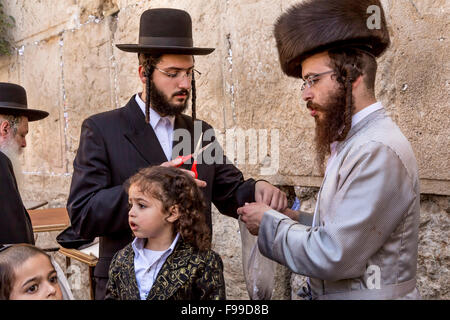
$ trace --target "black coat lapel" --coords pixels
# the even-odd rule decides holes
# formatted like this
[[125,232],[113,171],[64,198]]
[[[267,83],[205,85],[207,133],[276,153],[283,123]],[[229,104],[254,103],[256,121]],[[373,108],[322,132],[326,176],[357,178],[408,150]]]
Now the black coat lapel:
[[159,164],[168,160],[167,159],[152,127],[145,122],[145,116],[135,100],[135,96],[133,96],[125,107],[125,113],[129,121],[129,131],[124,134],[125,136],[135,148],[138,153],[150,164]]

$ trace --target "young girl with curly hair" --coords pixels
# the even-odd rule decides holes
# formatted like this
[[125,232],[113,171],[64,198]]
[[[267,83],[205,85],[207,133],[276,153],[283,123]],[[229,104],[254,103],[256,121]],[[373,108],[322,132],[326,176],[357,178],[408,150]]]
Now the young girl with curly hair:
[[192,177],[181,170],[173,167],[154,166],[142,169],[128,180],[125,186],[129,196],[129,225],[135,236],[134,240],[114,256],[109,271],[106,299],[133,300],[214,300],[225,299],[225,289],[222,260],[218,254],[211,250],[211,234],[204,217],[205,206],[201,192]]

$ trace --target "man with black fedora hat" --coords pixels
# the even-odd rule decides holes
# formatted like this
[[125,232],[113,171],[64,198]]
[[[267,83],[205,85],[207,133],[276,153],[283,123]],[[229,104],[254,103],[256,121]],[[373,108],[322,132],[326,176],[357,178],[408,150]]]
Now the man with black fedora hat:
[[299,292],[302,297],[313,299],[420,299],[416,286],[416,279],[420,198],[418,168],[411,145],[375,97],[376,60],[389,46],[390,40],[383,9],[379,0],[307,0],[293,6],[276,20],[274,31],[282,70],[289,76],[302,79],[302,96],[316,123],[315,139],[318,164],[324,167],[324,178],[319,193],[311,227],[301,223],[296,212],[290,212],[291,219],[264,205],[252,203],[237,210],[251,232],[258,235],[258,246],[263,255],[288,267],[294,272],[309,277],[308,285]]
[[[125,106],[119,109],[91,116],[83,122],[79,147],[74,163],[74,170],[67,207],[75,233],[84,238],[100,237],[100,257],[94,272],[96,299],[104,298],[110,262],[116,252],[132,241],[132,235],[128,222],[128,198],[122,185],[131,176],[143,167],[158,165],[175,166],[179,164],[177,156],[191,154],[202,135],[201,146],[206,146],[214,137],[206,141],[207,132],[211,133],[212,127],[204,121],[196,121],[196,93],[195,80],[199,73],[194,68],[194,55],[206,55],[214,52],[214,48],[201,48],[193,46],[191,17],[184,10],[160,8],[147,10],[140,17],[139,44],[117,44],[118,49],[139,54],[139,77],[143,85],[143,91],[133,96]],[[226,160],[220,147],[217,143],[211,150],[219,161],[213,163],[199,162],[197,168],[198,175],[197,184],[202,188],[207,206],[206,219],[211,229],[211,202],[215,205],[221,213],[237,218],[236,209],[247,202],[264,200],[278,210],[283,210],[287,205],[286,194],[264,181],[244,180],[241,172]],[[184,115],[191,93],[192,97],[192,117]],[[188,134],[189,139],[175,140],[179,132]],[[192,163],[188,162],[180,167],[189,171]],[[179,148],[180,144],[187,143],[188,148]]]
[[26,92],[24,88],[17,84],[0,82],[0,244],[21,243],[27,243],[34,244],[34,237],[30,218],[23,204],[19,191],[17,179],[21,174],[19,167],[18,158],[22,151],[26,146],[26,136],[28,132],[28,122],[42,119],[48,116],[47,112],[28,108]]

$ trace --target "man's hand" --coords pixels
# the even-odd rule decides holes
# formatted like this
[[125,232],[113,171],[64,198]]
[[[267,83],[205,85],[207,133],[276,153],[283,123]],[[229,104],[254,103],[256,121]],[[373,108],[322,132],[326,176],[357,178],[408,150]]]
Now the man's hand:
[[260,224],[263,217],[263,213],[271,209],[270,207],[263,203],[255,203],[247,204],[246,202],[245,206],[238,208],[237,212],[240,217],[241,221],[245,223],[247,228],[252,235],[258,235],[259,229]]
[[[200,188],[206,187],[207,183],[205,181],[197,179],[195,179],[195,173],[189,170],[184,169],[180,168],[182,170],[187,173],[193,177],[198,187],[202,187]],[[182,159],[180,158],[176,158],[176,159],[162,163],[161,166],[168,167],[175,167],[179,166],[182,162]]]
[[288,204],[287,197],[285,193],[280,190],[269,183],[264,181],[258,181],[255,185],[255,202],[260,202],[265,204],[269,206],[273,209],[281,212],[287,208]]

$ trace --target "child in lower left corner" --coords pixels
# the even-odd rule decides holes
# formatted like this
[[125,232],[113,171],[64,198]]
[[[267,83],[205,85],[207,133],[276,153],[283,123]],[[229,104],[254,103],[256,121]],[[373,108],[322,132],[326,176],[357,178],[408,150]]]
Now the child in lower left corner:
[[0,300],[54,300],[73,299],[72,293],[66,284],[67,281],[63,275],[65,282],[61,283],[59,271],[60,269],[48,254],[41,249],[31,244],[22,243],[18,244],[0,245]]
[[180,169],[169,167],[155,166],[142,169],[127,181],[126,186],[129,197],[129,224],[135,236],[134,240],[115,255],[110,265],[106,299],[130,300],[225,300],[225,286],[223,274],[223,264],[219,255],[211,250],[211,234],[204,217],[205,206],[201,192],[194,179]]

